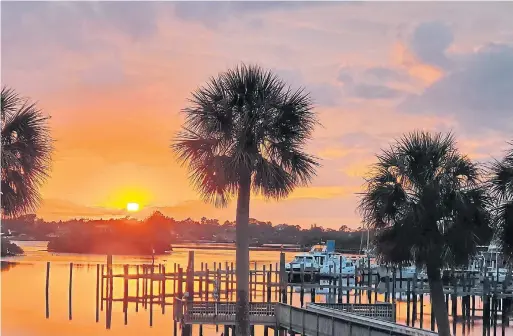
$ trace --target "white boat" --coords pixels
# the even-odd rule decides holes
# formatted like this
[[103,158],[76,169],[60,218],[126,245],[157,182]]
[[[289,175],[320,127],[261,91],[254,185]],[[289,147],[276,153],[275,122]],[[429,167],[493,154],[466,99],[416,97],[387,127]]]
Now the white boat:
[[346,257],[341,254],[333,254],[328,258],[326,263],[321,267],[320,272],[321,277],[338,277],[342,274],[342,277],[351,277],[355,275],[355,269],[356,271],[355,263],[351,259]]
[[309,253],[305,252],[301,253],[295,255],[293,260],[290,262],[285,264],[285,270],[288,272],[301,272],[301,269],[305,273],[319,272],[320,266],[318,262],[314,257],[315,256]]
[[[427,279],[427,275],[421,270],[417,270],[416,266],[412,264],[401,267],[395,267],[395,279],[401,281],[399,280],[403,280],[414,279],[416,275],[418,280],[423,280]],[[387,267],[381,266],[378,268],[378,272],[380,279],[388,277],[392,280],[394,276],[392,267]]]
[[364,275],[368,275],[370,268],[370,274],[374,275],[379,273],[378,272],[379,266],[371,256],[367,254],[357,260],[356,265],[360,271],[360,273]]
[[334,258],[335,255],[339,255],[334,252],[335,242],[330,240],[325,244],[317,245],[313,246],[309,252],[307,252],[296,254],[293,260],[285,265],[286,271],[295,273],[290,277],[292,282],[296,280],[301,276],[301,269],[305,274],[307,279],[311,279],[311,275],[318,276],[322,270],[326,270],[326,265],[328,265],[330,260]]

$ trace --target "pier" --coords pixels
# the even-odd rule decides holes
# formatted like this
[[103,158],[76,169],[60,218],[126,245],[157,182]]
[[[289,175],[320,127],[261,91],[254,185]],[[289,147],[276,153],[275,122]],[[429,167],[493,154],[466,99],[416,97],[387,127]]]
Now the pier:
[[[421,335],[432,335],[435,325],[429,303],[429,290],[425,282],[415,279],[397,283],[394,278],[381,281],[376,277],[364,277],[360,271],[355,272],[354,278],[334,276],[319,282],[306,281],[305,272],[285,272],[285,256],[282,252],[279,264],[251,264],[249,277],[250,297],[250,325],[263,327],[265,336],[272,330],[278,336],[284,331],[294,334],[335,336],[341,330],[349,330],[357,336],[366,325],[366,334]],[[187,265],[151,264],[127,265],[113,264],[112,256],[107,256],[106,264],[96,264],[96,323],[103,319],[107,329],[111,328],[113,304],[119,304],[123,306],[124,324],[128,324],[128,307],[149,312],[149,325],[153,326],[155,314],[171,312],[175,336],[180,329],[183,336],[191,336],[192,325],[199,326],[200,336],[203,324],[225,327],[225,336],[235,328],[236,296],[236,277],[233,263],[194,264],[194,252],[190,250]],[[467,277],[460,277],[444,288],[448,310],[455,332],[457,325],[470,328],[476,320],[482,321],[485,330],[504,335],[505,329],[509,325],[513,287],[503,288],[502,284],[473,281]],[[69,319],[73,319],[72,306],[73,267],[77,266],[70,263],[69,282]],[[45,293],[46,297],[46,317],[50,318],[49,297],[50,262],[47,266]],[[401,321],[397,321],[398,306],[402,309]],[[316,334],[310,328],[319,324],[320,328]],[[299,278],[300,282],[290,282],[294,277]]]

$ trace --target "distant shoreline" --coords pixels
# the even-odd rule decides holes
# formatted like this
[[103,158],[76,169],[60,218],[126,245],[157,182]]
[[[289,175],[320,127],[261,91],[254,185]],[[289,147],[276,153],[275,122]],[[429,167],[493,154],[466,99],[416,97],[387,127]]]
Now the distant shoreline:
[[[182,244],[172,244],[173,250],[180,249],[185,249],[208,250],[236,250],[235,244],[223,243],[207,243],[203,244],[199,243],[186,243]],[[297,252],[305,251],[298,247],[286,247],[280,248],[282,247],[260,246],[250,246],[248,250],[269,251],[274,251]]]

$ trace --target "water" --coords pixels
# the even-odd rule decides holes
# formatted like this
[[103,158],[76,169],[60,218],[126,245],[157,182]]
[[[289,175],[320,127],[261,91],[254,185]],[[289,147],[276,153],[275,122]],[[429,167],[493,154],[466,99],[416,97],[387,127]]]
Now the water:
[[[25,257],[3,258],[1,278],[1,334],[9,336],[109,335],[113,336],[146,335],[172,335],[173,331],[172,306],[167,306],[165,314],[161,313],[160,307],[154,307],[153,326],[149,327],[149,311],[139,306],[139,312],[135,313],[135,304],[129,304],[128,325],[124,325],[124,316],[121,302],[113,302],[112,326],[110,330],[105,330],[105,310],[100,313],[100,323],[95,323],[96,264],[106,262],[105,255],[87,255],[47,253],[45,242],[20,242],[26,253]],[[195,265],[198,270],[202,261],[211,265],[215,262],[224,264],[235,262],[235,250],[209,250],[197,249],[195,253]],[[157,257],[155,263],[165,264],[168,271],[172,271],[174,263],[187,265],[188,250],[178,250],[169,255]],[[259,265],[275,265],[279,260],[279,251],[262,251],[252,250],[249,259]],[[114,256],[115,273],[122,273],[122,264],[137,264],[150,263],[152,258],[128,256]],[[45,318],[45,281],[47,260],[51,263],[49,298],[50,318]],[[72,320],[68,317],[68,297],[69,265],[73,261]],[[461,324],[457,329],[457,335],[482,335],[481,320],[476,320],[475,325],[464,333]],[[404,323],[406,314],[406,306],[404,302],[398,302],[397,309],[398,322]],[[222,326],[217,333],[214,326],[203,326],[203,335],[221,335]],[[122,297],[123,286],[120,278],[114,285],[114,297]],[[425,298],[424,315],[425,313],[424,327],[429,327],[429,300]],[[327,296],[320,294],[315,297],[317,302],[325,302]],[[513,336],[513,327],[508,327],[504,334]],[[294,304],[299,306],[299,294],[294,294]],[[261,336],[263,328],[256,327],[256,335]],[[285,259],[290,260],[295,252],[288,252]],[[130,295],[134,295],[135,289],[130,287]],[[304,301],[308,302],[311,295],[307,294]],[[198,335],[197,326],[193,331],[193,335]],[[497,334],[501,335],[500,325],[497,329]]]

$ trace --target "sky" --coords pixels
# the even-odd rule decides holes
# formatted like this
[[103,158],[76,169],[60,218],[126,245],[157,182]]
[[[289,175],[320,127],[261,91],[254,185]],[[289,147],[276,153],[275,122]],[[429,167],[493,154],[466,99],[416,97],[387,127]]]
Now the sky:
[[219,73],[242,62],[271,69],[294,88],[303,87],[311,93],[321,123],[306,150],[322,159],[322,165],[310,187],[299,188],[286,199],[278,202],[253,197],[249,216],[262,220],[306,226],[314,224],[335,228],[345,225],[355,228],[361,223],[356,207],[370,165],[376,161],[376,154],[404,133],[416,130],[454,132],[461,152],[482,163],[500,157],[513,137],[513,2],[364,2],[1,2],[1,82],[35,101],[51,117],[50,124],[55,143],[50,177],[41,189],[43,200],[37,215],[48,220],[87,217],[95,218],[125,215],[126,202],[138,202],[142,205],[141,218],[156,210],[178,219],[204,217],[235,220],[235,203],[221,210],[202,202],[189,183],[186,170],[178,164],[169,146],[184,119],[180,109],[185,107],[191,92]]

